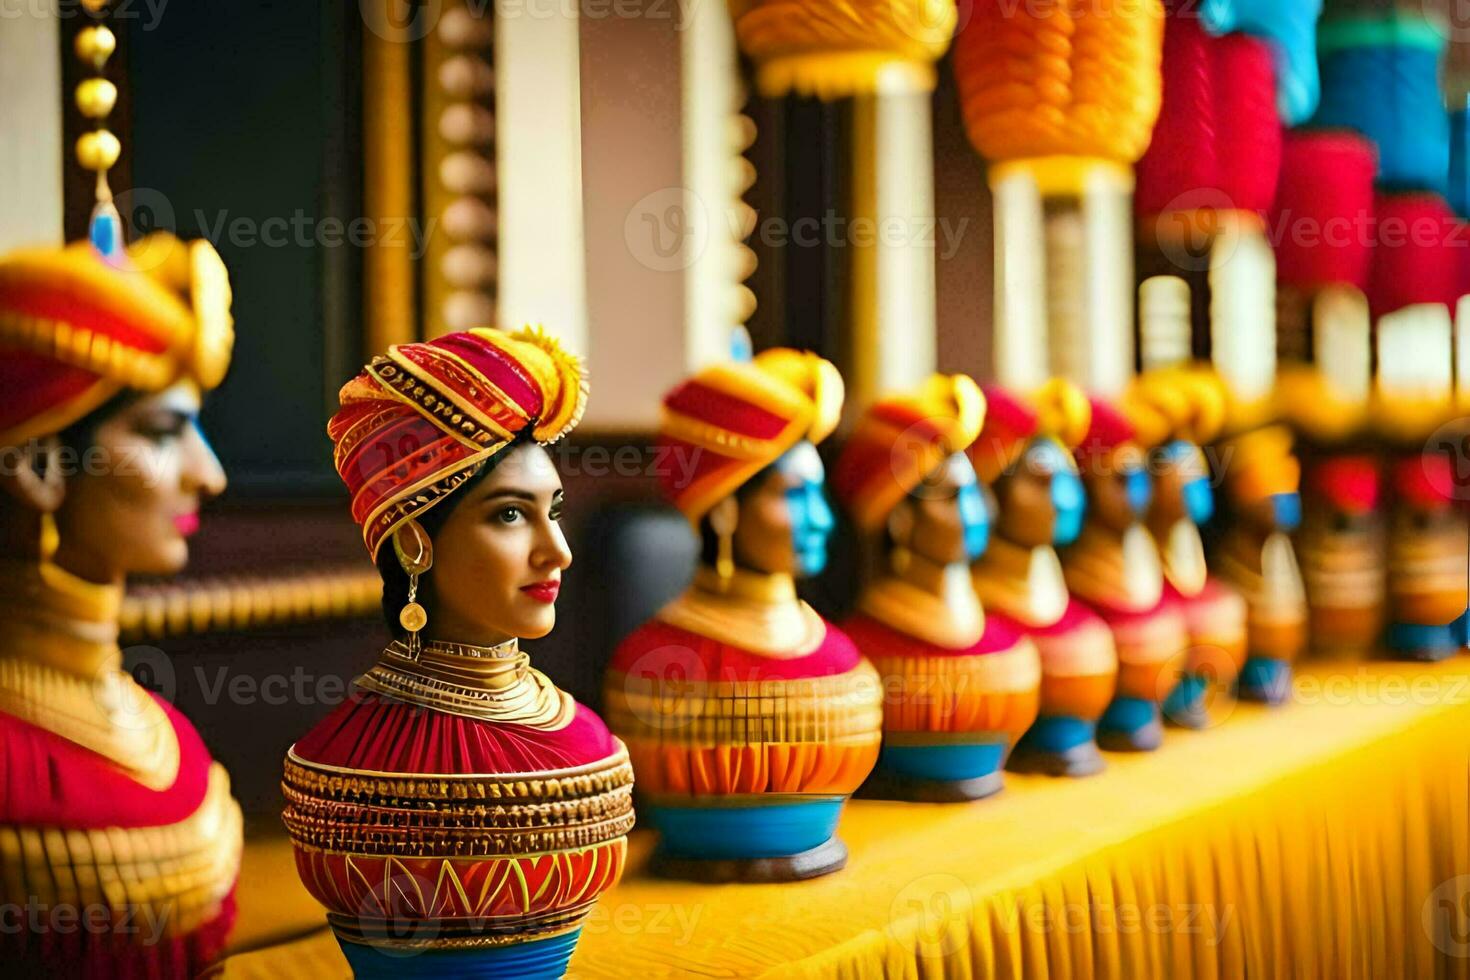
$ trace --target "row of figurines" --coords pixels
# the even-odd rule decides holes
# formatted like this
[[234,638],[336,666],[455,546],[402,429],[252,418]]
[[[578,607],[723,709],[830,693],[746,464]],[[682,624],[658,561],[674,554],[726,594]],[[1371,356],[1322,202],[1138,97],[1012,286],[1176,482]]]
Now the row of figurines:
[[[635,775],[641,815],[659,831],[655,872],[702,881],[788,881],[830,873],[846,865],[837,822],[850,795],[942,803],[980,799],[1000,790],[1003,769],[1082,777],[1104,769],[1100,750],[1153,751],[1168,724],[1202,729],[1221,698],[1284,702],[1312,620],[1334,645],[1374,646],[1389,595],[1393,646],[1412,656],[1440,656],[1464,647],[1466,528],[1436,458],[1409,453],[1391,462],[1394,531],[1386,563],[1376,521],[1381,464],[1363,454],[1314,458],[1303,538],[1315,604],[1310,611],[1292,537],[1303,520],[1291,435],[1279,425],[1226,432],[1227,395],[1208,368],[1152,371],[1112,403],[1057,380],[1023,396],[952,374],[880,400],[863,413],[828,474],[816,447],[835,428],[843,396],[835,368],[813,355],[778,349],[697,374],[667,397],[660,437],[698,462],[666,491],[700,536],[701,560],[690,588],[620,644],[605,676],[606,727],[526,666],[516,645],[486,650],[438,641],[434,622],[455,592],[442,568],[465,566],[444,531],[393,544],[406,575],[438,575],[429,612],[403,615],[404,633],[360,683],[365,693],[293,746],[286,768],[287,819],[305,885],[323,904],[359,976],[401,971],[403,947],[434,955],[424,969],[464,969],[443,957],[494,957],[490,975],[560,975],[589,905],[621,874]],[[833,626],[797,596],[794,581],[823,571],[834,520],[828,490],[869,544],[874,567],[849,619]],[[454,772],[385,762],[405,746],[465,743],[495,743]],[[1219,485],[1232,511],[1207,558],[1201,526],[1211,522]],[[494,476],[476,492],[550,498],[549,487],[500,487]],[[390,743],[366,766],[362,741]],[[551,628],[545,621],[512,633],[533,638]]]

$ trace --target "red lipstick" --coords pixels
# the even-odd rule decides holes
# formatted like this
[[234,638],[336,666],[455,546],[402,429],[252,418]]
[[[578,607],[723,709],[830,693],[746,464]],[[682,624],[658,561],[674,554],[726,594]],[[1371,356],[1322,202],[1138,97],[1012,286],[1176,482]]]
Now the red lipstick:
[[180,515],[174,518],[174,525],[180,534],[186,537],[191,536],[199,530],[200,524],[199,514],[196,512]]
[[554,603],[559,593],[561,582],[557,580],[549,580],[522,587],[521,591],[538,601],[549,604]]

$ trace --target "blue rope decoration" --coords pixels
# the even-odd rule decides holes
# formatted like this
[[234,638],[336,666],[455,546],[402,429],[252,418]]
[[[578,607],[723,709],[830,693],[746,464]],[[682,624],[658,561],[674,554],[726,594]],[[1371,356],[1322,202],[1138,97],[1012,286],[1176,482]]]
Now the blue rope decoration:
[[1438,85],[1439,50],[1416,44],[1366,44],[1322,51],[1321,63],[1323,87],[1321,104],[1312,124],[1320,127],[1353,128],[1372,141],[1378,150],[1380,185],[1393,190],[1427,190],[1442,194],[1448,190],[1450,147],[1450,126]]
[[1217,36],[1233,32],[1243,32],[1267,41],[1273,52],[1277,78],[1277,100],[1279,112],[1286,126],[1296,126],[1309,119],[1317,107],[1320,94],[1316,44],[1316,27],[1323,0],[1200,0],[1198,13],[1205,30]]

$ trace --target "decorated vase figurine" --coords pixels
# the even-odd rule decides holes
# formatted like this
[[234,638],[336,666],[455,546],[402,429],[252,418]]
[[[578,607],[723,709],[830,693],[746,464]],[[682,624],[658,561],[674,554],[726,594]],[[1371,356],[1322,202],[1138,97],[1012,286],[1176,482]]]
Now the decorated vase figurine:
[[1118,408],[1100,399],[1092,399],[1089,430],[1075,450],[1088,505],[1082,533],[1060,553],[1066,581],[1072,595],[1099,613],[1112,631],[1119,667],[1114,698],[1099,723],[1097,742],[1104,748],[1122,751],[1150,751],[1160,746],[1163,734],[1161,704],[1177,683],[1189,643],[1183,607],[1165,593],[1163,567],[1157,544],[1145,522],[1152,500],[1152,483],[1137,432]]
[[838,870],[847,856],[835,830],[844,802],[869,774],[878,756],[882,721],[881,696],[875,673],[848,638],[797,597],[793,579],[822,571],[834,518],[824,496],[824,469],[815,446],[833,430],[841,409],[844,386],[834,366],[814,354],[774,348],[749,359],[711,365],[675,388],[665,399],[660,443],[695,463],[687,478],[671,476],[664,488],[701,537],[701,560],[689,589],[621,643],[607,673],[604,700],[612,726],[627,742],[641,790],[640,810],[661,832],[653,867],[661,874],[705,880],[773,881],[807,878]]
[[1456,481],[1454,453],[1463,437],[1459,426],[1448,426],[1455,404],[1451,370],[1452,328],[1445,304],[1425,302],[1407,305],[1380,318],[1378,325],[1378,367],[1374,416],[1381,434],[1389,445],[1388,472],[1391,497],[1387,551],[1388,647],[1402,659],[1430,661],[1445,659],[1459,652],[1465,645],[1469,531],[1461,488]]
[[350,492],[352,513],[384,580],[383,607],[394,638],[345,702],[290,748],[285,763],[286,820],[303,884],[328,910],[328,921],[357,976],[560,977],[594,901],[617,881],[624,865],[627,832],[632,824],[631,771],[626,751],[597,716],[532,667],[518,643],[550,632],[562,573],[572,559],[558,523],[563,504],[561,482],[544,448],[576,426],[586,398],[581,365],[542,332],[480,329],[390,348],[341,390],[341,408],[328,425],[338,470]]
[[[123,669],[117,625],[127,575],[170,575],[184,568],[201,501],[222,492],[225,475],[197,424],[201,398],[226,372],[234,339],[225,266],[207,242],[184,243],[161,232],[123,250],[112,226],[105,256],[90,243],[13,252],[0,258],[0,437],[5,457],[0,596],[6,627],[0,634],[0,907],[21,912],[0,934],[0,972],[20,977],[193,977],[206,970],[222,949],[235,914],[233,895],[241,852],[241,816],[224,769],[212,759],[194,728],[167,702],[140,687]],[[69,926],[45,912],[68,907],[76,913]]]
[[1290,537],[1300,523],[1300,466],[1292,451],[1292,434],[1282,425],[1267,425],[1236,435],[1219,448],[1226,494],[1231,504],[1231,522],[1221,537],[1214,558],[1221,576],[1238,590],[1247,601],[1248,654],[1236,684],[1239,698],[1281,705],[1290,695],[1293,664],[1307,644],[1307,610],[1304,585]]
[[986,428],[968,451],[980,479],[994,488],[998,514],[988,548],[972,566],[972,582],[983,604],[987,621],[1024,632],[1038,648],[1042,670],[1038,717],[1017,744],[1007,764],[1011,770],[1083,777],[1100,771],[1104,765],[1096,743],[1097,724],[1113,698],[1119,665],[1111,631],[1097,614],[1070,596],[1055,547],[1070,544],[1081,532],[1086,500],[1071,450],[1090,425],[1090,404],[1078,389],[1064,381],[1052,381],[1027,400],[999,387],[987,389]]
[[908,800],[947,802],[981,798],[1001,789],[1003,767],[1013,743],[1034,722],[1037,712],[1041,669],[1036,647],[1014,623],[985,616],[970,579],[970,563],[984,554],[989,538],[990,508],[966,451],[979,435],[985,414],[985,396],[967,375],[935,375],[914,393],[881,399],[866,411],[836,465],[833,486],[860,531],[882,536],[883,571],[861,591],[856,613],[842,626],[881,675],[884,697],[884,736],[878,765],[864,790],[871,795]]
[[1226,399],[1222,384],[1207,367],[1180,367],[1150,370],[1138,378],[1124,403],[1129,419],[1150,449],[1149,469],[1153,479],[1153,498],[1147,520],[1161,554],[1165,596],[1183,611],[1188,634],[1188,650],[1181,677],[1162,705],[1166,722],[1200,729],[1209,725],[1209,703],[1232,689],[1247,652],[1247,610],[1241,595],[1209,572],[1200,527],[1214,516],[1214,499],[1209,466],[1201,446],[1210,443],[1223,421]]
[[[1370,430],[1372,378],[1372,322],[1367,295],[1375,248],[1371,236],[1334,236],[1326,241],[1285,234],[1275,245],[1278,274],[1278,349],[1283,355],[1277,378],[1277,397],[1283,416],[1301,440],[1303,520],[1297,547],[1308,602],[1312,650],[1336,657],[1364,657],[1376,652],[1382,641],[1386,600],[1386,553],[1380,449]],[[1289,132],[1285,138],[1281,176],[1272,220],[1356,227],[1374,216],[1373,179],[1377,163],[1373,145],[1351,130]]]

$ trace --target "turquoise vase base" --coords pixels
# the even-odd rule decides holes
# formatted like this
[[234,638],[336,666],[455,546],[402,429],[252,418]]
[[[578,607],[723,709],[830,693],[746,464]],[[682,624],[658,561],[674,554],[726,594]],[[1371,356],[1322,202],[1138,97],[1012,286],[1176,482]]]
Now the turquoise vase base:
[[881,750],[878,768],[910,778],[934,780],[959,781],[981,778],[1000,771],[1004,763],[1007,743],[999,741],[986,743],[896,746],[885,744]]
[[564,934],[520,943],[473,949],[405,949],[368,945],[339,939],[339,944],[357,980],[387,980],[391,978],[464,978],[468,980],[557,980],[565,975],[568,964],[581,932],[580,928]]
[[820,846],[833,838],[845,796],[797,802],[727,806],[718,804],[679,806],[647,804],[640,807],[640,815],[648,816],[661,833],[660,849],[673,857],[719,860],[751,860],[793,856]]

